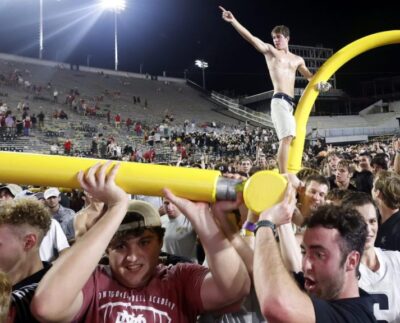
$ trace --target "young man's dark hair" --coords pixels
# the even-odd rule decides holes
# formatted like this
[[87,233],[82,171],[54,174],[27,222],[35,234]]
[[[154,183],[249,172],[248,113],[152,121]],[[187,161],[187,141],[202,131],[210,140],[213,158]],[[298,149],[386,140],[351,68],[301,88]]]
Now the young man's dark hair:
[[363,252],[367,235],[367,227],[364,220],[357,211],[339,206],[326,205],[318,208],[306,222],[307,228],[314,228],[319,226],[330,229],[337,229],[342,240],[339,242],[342,253],[342,261],[341,265],[343,265],[348,255],[352,251],[357,251],[361,256]]
[[372,198],[369,194],[362,192],[349,192],[343,197],[342,202],[342,206],[353,209],[357,207],[369,204],[375,205],[375,204]]
[[372,158],[372,157],[370,153],[368,152],[363,152],[358,155],[360,156],[364,156],[368,157],[371,162]]
[[317,169],[307,167],[303,167],[300,171],[297,172],[296,176],[302,181],[306,180],[309,176],[314,175],[319,175],[319,173]]
[[342,167],[343,167],[347,169],[349,173],[353,173],[354,172],[354,168],[353,163],[350,159],[343,159],[339,161],[337,167],[341,166]]
[[385,155],[375,155],[372,159],[370,165],[371,163],[371,167],[375,167],[378,166],[378,168],[384,170],[388,170],[388,167],[386,157]]
[[305,186],[307,187],[308,184],[312,182],[311,181],[317,182],[318,184],[325,185],[328,187],[328,191],[330,187],[330,185],[329,180],[325,177],[321,175],[317,174],[316,175],[312,175],[308,176],[305,180]]
[[284,25],[277,25],[272,29],[271,34],[281,34],[285,37],[287,38],[290,37],[290,31],[288,27]]

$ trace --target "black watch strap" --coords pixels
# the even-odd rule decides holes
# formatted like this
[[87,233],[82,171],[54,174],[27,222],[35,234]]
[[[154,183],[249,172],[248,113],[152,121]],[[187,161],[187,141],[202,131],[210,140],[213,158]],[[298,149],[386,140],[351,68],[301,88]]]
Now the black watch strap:
[[255,231],[254,232],[255,235],[259,228],[263,227],[267,227],[271,228],[274,233],[275,233],[275,228],[276,228],[275,224],[268,220],[261,220],[257,222]]

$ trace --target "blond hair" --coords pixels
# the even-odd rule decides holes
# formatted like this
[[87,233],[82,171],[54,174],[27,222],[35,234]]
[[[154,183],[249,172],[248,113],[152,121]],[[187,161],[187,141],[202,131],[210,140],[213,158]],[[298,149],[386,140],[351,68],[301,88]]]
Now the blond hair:
[[400,176],[394,172],[386,171],[379,171],[376,177],[376,180],[374,184],[374,190],[379,190],[381,194],[381,198],[387,207],[394,209],[400,208]]
[[11,293],[12,287],[5,273],[0,271],[0,322],[5,322],[9,311],[10,302],[11,298]]
[[17,228],[22,226],[27,225],[36,229],[39,231],[39,243],[46,234],[50,228],[51,222],[52,217],[46,207],[39,201],[32,199],[20,199],[16,200],[7,201],[3,202],[0,211],[0,225],[8,224],[13,226]]

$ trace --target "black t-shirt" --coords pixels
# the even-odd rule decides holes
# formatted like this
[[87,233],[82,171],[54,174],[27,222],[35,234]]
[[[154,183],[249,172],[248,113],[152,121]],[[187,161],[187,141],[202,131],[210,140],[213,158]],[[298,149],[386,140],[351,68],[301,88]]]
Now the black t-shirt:
[[379,227],[375,244],[375,246],[384,249],[389,250],[400,251],[400,211],[395,213]]
[[373,314],[373,302],[371,297],[360,288],[360,297],[342,299],[331,301],[322,300],[312,296],[311,299],[313,303],[316,319],[316,323],[325,323],[336,322],[362,323],[377,322]]
[[[361,289],[359,289],[360,297],[350,298],[328,301],[320,299],[314,296],[311,296],[316,318],[316,323],[370,323],[377,322],[373,313],[373,300],[371,296]],[[303,273],[298,273],[294,276],[302,290],[304,290],[304,278]]]
[[25,323],[38,322],[32,315],[30,311],[30,304],[38,284],[47,271],[50,269],[51,265],[50,263],[43,262],[44,268],[37,272],[14,285],[12,289],[12,305],[15,310],[15,318],[14,323]]
[[373,173],[367,170],[362,170],[361,172],[355,172],[354,176],[353,177],[357,191],[362,192],[364,192],[370,195],[371,195],[371,191],[373,186]]

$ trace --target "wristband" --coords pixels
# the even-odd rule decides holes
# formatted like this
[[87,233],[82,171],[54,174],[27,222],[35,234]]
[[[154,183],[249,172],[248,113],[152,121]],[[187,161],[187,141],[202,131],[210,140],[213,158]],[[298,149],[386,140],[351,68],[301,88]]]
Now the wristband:
[[242,228],[240,232],[241,236],[247,237],[250,236],[254,236],[254,232],[252,231],[246,230],[248,229]]
[[242,227],[244,229],[248,231],[253,232],[256,230],[256,224],[253,223],[249,221],[245,221]]
[[275,233],[275,228],[276,228],[275,224],[268,220],[260,220],[262,221],[258,221],[256,225],[256,230],[255,228],[254,234],[262,227],[268,227],[272,229],[273,233]]

